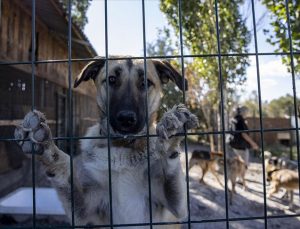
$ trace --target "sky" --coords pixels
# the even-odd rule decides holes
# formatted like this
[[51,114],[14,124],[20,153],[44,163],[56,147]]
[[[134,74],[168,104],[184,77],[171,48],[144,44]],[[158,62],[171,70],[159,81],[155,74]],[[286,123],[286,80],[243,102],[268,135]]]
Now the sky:
[[[138,0],[109,0],[107,9],[108,21],[108,55],[122,55],[143,56],[143,28],[142,5],[142,1]],[[292,87],[292,79],[291,74],[287,72],[287,68],[282,64],[280,56],[259,56],[259,62],[261,89],[262,101],[269,100],[288,94],[293,94]],[[104,0],[93,0],[88,10],[87,15],[89,21],[85,28],[85,33],[96,50],[99,56],[105,56],[105,21]],[[168,27],[167,20],[159,8],[159,0],[145,0],[145,33],[146,43],[153,43],[157,38],[157,32],[158,28]],[[257,90],[257,78],[255,56],[250,56],[250,65],[247,69],[247,81],[240,92],[242,101],[247,99],[253,90]],[[257,36],[258,48],[258,52],[274,52],[275,48],[266,42],[266,37],[263,33],[263,28],[272,29],[269,25],[269,16],[267,13],[258,27]],[[240,9],[243,15],[250,14],[247,21],[247,26],[251,32],[252,26],[251,6],[244,4]],[[258,1],[255,1],[256,18],[258,21],[267,10]],[[254,45],[254,38],[249,46],[249,52],[255,52]],[[296,84],[296,88],[300,90],[300,84],[297,79]]]

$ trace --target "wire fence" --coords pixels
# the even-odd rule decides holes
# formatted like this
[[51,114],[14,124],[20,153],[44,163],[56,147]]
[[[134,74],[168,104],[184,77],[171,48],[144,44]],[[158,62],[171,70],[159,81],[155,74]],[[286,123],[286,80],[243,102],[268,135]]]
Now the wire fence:
[[[294,116],[298,118],[297,107],[296,86],[295,81],[294,56],[300,52],[293,52],[290,22],[288,0],[286,0],[286,9],[289,40],[289,52],[273,53],[262,53],[258,52],[255,5],[254,0],[251,0],[251,5],[255,48],[255,52],[251,53],[242,53],[230,54],[221,52],[220,33],[219,27],[218,0],[214,2],[216,28],[217,34],[217,53],[196,55],[184,54],[184,50],[182,26],[182,0],[178,0],[180,54],[167,56],[148,56],[146,52],[146,46],[147,42],[146,33],[145,8],[145,1],[141,0],[141,4],[143,31],[143,45],[144,51],[142,57],[129,57],[132,59],[143,59],[145,72],[147,74],[147,69],[146,60],[151,59],[179,59],[181,63],[181,74],[185,78],[185,70],[184,61],[186,58],[205,57],[215,57],[218,61],[220,89],[221,109],[221,131],[212,131],[187,133],[185,132],[177,135],[184,136],[184,146],[186,166],[186,182],[187,196],[188,216],[184,221],[174,222],[153,222],[152,205],[149,203],[149,210],[150,214],[149,223],[129,224],[114,224],[114,213],[112,207],[110,207],[110,223],[107,225],[95,225],[91,226],[83,225],[76,225],[74,214],[74,189],[73,191],[74,180],[73,176],[74,142],[83,139],[107,139],[108,153],[109,185],[109,200],[110,206],[113,206],[114,199],[112,197],[112,181],[110,152],[111,140],[122,138],[122,136],[111,136],[108,119],[107,123],[108,136],[104,137],[88,137],[74,136],[73,123],[73,117],[72,64],[77,62],[90,61],[94,58],[72,58],[72,18],[70,12],[68,15],[68,59],[46,60],[37,60],[34,52],[31,53],[31,61],[20,61],[0,62],[0,66],[8,66],[31,65],[31,73],[32,111],[36,108],[35,96],[36,92],[35,81],[36,83],[36,64],[64,63],[68,65],[68,129],[67,136],[55,137],[53,139],[59,141],[66,141],[71,147],[69,148],[71,176],[71,202],[72,214],[70,226],[64,225],[37,225],[36,198],[36,157],[34,153],[32,159],[32,187],[33,205],[32,214],[33,220],[32,226],[11,226],[2,228],[83,228],[102,228],[107,227],[111,228],[141,226],[148,226],[151,228],[158,225],[184,225],[190,229],[194,224],[217,223],[226,223],[226,228],[230,228],[230,222],[240,221],[263,220],[264,224],[264,228],[268,228],[268,220],[273,219],[296,217],[300,217],[300,214],[268,215],[267,208],[265,166],[263,162],[262,164],[264,212],[263,216],[251,217],[229,217],[228,191],[227,182],[224,182],[225,186],[224,192],[225,204],[225,217],[221,218],[197,220],[193,220],[191,216],[190,201],[190,194],[188,162],[188,151],[187,136],[199,136],[213,134],[222,136],[224,155],[224,161],[226,161],[226,143],[225,138],[226,134],[234,132],[225,129],[224,102],[223,86],[224,82],[222,74],[222,58],[234,56],[251,56],[255,57],[256,67],[258,99],[259,103],[259,127],[261,128],[235,132],[256,133],[260,134],[261,151],[264,152],[264,135],[269,132],[284,131],[295,131],[296,135],[298,165],[298,169],[300,167],[299,156],[299,136],[298,119],[296,118],[296,128],[264,128],[263,123],[260,68],[259,57],[273,55],[286,55],[290,57],[291,61],[291,70],[293,87],[294,109]],[[126,138],[147,138],[148,172],[149,202],[152,203],[152,195],[150,169],[149,138],[158,136],[149,134],[149,126],[147,126],[147,135],[130,135]],[[105,60],[117,60],[125,58],[123,57],[113,57],[109,56],[108,45],[109,41],[108,36],[108,1],[104,0],[105,18]],[[32,0],[32,7],[31,11],[32,19],[32,50],[35,50],[36,42],[36,1]],[[226,163],[224,163],[224,180],[227,181],[227,172]],[[72,0],[68,0],[68,12],[72,11]],[[1,138],[0,141],[16,141],[12,138]],[[105,67],[107,80],[108,78],[108,61],[106,61]],[[183,89],[182,103],[186,102],[185,90]],[[110,117],[109,101],[106,101],[108,109],[108,118]],[[263,152],[262,154],[262,162],[265,160]],[[145,77],[145,83],[147,86],[147,75]],[[147,95],[146,100],[146,105],[149,99]],[[109,87],[107,87],[107,94],[109,94]],[[185,88],[184,80],[183,82],[183,88]],[[148,109],[146,113],[148,116]]]

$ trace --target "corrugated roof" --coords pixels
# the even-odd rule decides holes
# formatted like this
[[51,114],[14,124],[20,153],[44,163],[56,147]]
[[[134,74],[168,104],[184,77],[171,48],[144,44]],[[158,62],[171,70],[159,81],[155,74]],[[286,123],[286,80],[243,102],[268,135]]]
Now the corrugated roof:
[[[63,7],[59,0],[35,0],[36,4],[36,17],[46,25],[54,33],[62,38],[66,40],[68,39],[68,16],[66,11]],[[75,49],[79,56],[79,58],[88,58],[92,57],[97,56],[97,53],[81,29],[74,23],[72,23],[72,48]],[[22,2],[25,6],[27,8],[31,11],[32,7],[32,0],[23,0]]]

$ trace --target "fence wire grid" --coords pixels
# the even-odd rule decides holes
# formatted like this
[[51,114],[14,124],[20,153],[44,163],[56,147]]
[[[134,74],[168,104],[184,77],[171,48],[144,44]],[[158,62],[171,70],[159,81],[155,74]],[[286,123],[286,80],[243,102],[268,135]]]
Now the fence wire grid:
[[[70,226],[64,225],[37,225],[36,200],[36,157],[34,153],[32,155],[32,185],[33,207],[32,212],[33,220],[32,226],[3,226],[8,229],[19,228],[102,228],[107,227],[111,228],[141,226],[148,226],[151,228],[158,225],[185,225],[190,229],[194,224],[215,223],[226,223],[226,228],[230,228],[230,222],[241,221],[263,220],[264,224],[264,228],[268,229],[268,219],[274,219],[296,217],[300,217],[300,214],[268,215],[267,211],[265,165],[262,163],[263,189],[264,212],[263,216],[251,217],[229,217],[228,188],[225,181],[225,217],[213,219],[195,220],[191,219],[189,178],[187,136],[189,135],[199,136],[212,134],[221,135],[223,140],[224,160],[226,162],[226,146],[225,135],[233,132],[225,129],[224,109],[224,101],[223,86],[220,87],[221,111],[221,131],[194,132],[190,133],[185,132],[177,135],[184,136],[184,145],[186,169],[186,180],[187,198],[188,216],[185,221],[171,222],[153,222],[152,209],[152,205],[149,204],[149,210],[150,214],[149,223],[127,224],[114,224],[113,209],[110,207],[110,224],[106,225],[95,225],[91,226],[75,224],[74,215],[73,173],[74,141],[82,139],[107,139],[108,151],[110,206],[112,206],[113,201],[112,194],[112,182],[110,152],[111,140],[121,138],[120,136],[112,136],[108,129],[108,137],[83,137],[73,136],[73,90],[72,63],[84,61],[89,62],[94,58],[80,58],[72,59],[72,17],[70,13],[67,15],[68,21],[68,59],[44,60],[36,60],[35,52],[31,52],[31,61],[20,61],[0,62],[0,66],[4,66],[31,65],[31,89],[32,93],[31,106],[32,111],[36,108],[35,98],[36,90],[35,84],[36,78],[36,64],[66,63],[68,66],[68,127],[67,136],[57,137],[52,139],[59,141],[66,141],[71,147],[69,148],[71,176],[71,202],[72,214]],[[299,156],[299,124],[296,118],[296,128],[263,128],[260,67],[259,56],[280,55],[285,55],[290,57],[291,63],[291,71],[293,88],[294,110],[294,116],[298,118],[295,76],[295,69],[294,55],[300,53],[293,51],[288,0],[286,0],[286,9],[290,52],[258,52],[255,4],[254,0],[251,0],[251,6],[254,38],[255,52],[251,53],[242,53],[230,54],[221,52],[218,6],[219,0],[214,0],[215,25],[217,34],[217,53],[196,55],[184,54],[184,50],[182,24],[182,2],[185,0],[178,0],[179,29],[180,51],[180,55],[158,56],[148,56],[146,52],[146,41],[145,0],[141,0],[142,21],[143,31],[143,47],[144,51],[142,57],[133,56],[129,59],[144,59],[145,76],[144,80],[147,88],[147,70],[146,59],[169,59],[176,58],[180,59],[181,65],[181,75],[185,78],[185,69],[184,62],[185,58],[204,57],[217,57],[219,72],[218,78],[221,85],[224,85],[221,67],[222,69],[222,58],[234,56],[251,56],[255,57],[256,65],[257,85],[259,108],[259,127],[261,128],[234,132],[256,133],[260,133],[261,153],[264,152],[264,134],[268,132],[285,131],[295,131],[296,137],[298,164],[298,168],[300,167]],[[151,203],[152,196],[150,169],[149,142],[149,138],[157,136],[149,133],[149,127],[147,123],[147,135],[131,135],[127,138],[147,138],[149,201]],[[105,18],[105,60],[116,60],[125,58],[109,56],[108,47],[108,0],[104,0]],[[36,0],[32,0],[32,7],[31,11],[32,17],[32,50],[36,49]],[[67,11],[72,13],[72,0],[68,0]],[[227,181],[227,174],[226,163],[224,163],[224,180]],[[1,138],[0,141],[16,141],[12,138]],[[106,61],[105,66],[107,80],[108,78],[108,61]],[[185,90],[183,90],[182,104],[186,102]],[[109,101],[107,101],[108,111],[108,117],[110,117]],[[265,160],[264,153],[262,153],[262,162]],[[145,101],[148,102],[148,94]],[[300,175],[299,168],[298,170],[298,176]],[[109,90],[107,86],[107,95]],[[109,125],[109,119],[106,124]],[[184,80],[182,81],[185,88]]]

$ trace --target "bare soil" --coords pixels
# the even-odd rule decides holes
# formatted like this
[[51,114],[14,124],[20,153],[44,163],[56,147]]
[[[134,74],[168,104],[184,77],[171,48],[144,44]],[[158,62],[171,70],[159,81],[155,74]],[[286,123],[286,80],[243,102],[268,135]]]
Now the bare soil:
[[[236,191],[238,193],[233,196],[233,201],[232,205],[228,205],[228,217],[231,219],[253,217],[262,217],[262,219],[237,220],[230,220],[229,223],[230,228],[243,229],[256,229],[265,228],[264,219],[264,195],[263,184],[262,165],[258,162],[251,162],[246,174],[246,183],[248,189],[244,190],[241,184],[237,184]],[[224,188],[219,184],[214,176],[208,172],[204,178],[205,184],[199,182],[199,178],[201,174],[201,169],[198,167],[193,167],[189,173],[190,203],[190,217],[191,221],[201,221],[226,219],[226,209]],[[276,216],[300,214],[299,194],[298,190],[294,192],[294,205],[293,209],[288,209],[288,202],[287,198],[281,198],[285,192],[282,190],[269,199],[266,199],[266,206],[267,216]],[[268,228],[276,228],[293,229],[300,228],[300,217],[288,217],[284,218],[274,218],[266,220]],[[197,223],[192,223],[191,228],[212,229],[226,228],[226,221],[221,222]],[[185,163],[184,154],[182,154],[182,162],[185,172]],[[224,176],[220,173],[219,175],[224,185]],[[267,183],[266,188],[267,193],[270,187]],[[231,183],[227,184],[231,189]],[[182,227],[187,229],[187,226]]]

